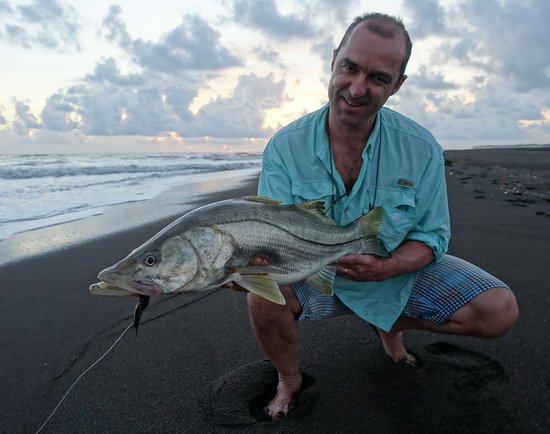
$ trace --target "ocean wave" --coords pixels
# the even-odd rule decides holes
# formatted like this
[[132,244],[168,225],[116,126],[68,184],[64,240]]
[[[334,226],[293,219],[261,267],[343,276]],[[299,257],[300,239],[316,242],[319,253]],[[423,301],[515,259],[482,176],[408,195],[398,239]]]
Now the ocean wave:
[[0,155],[0,240],[14,233],[33,229],[102,213],[105,208],[118,204],[146,200],[152,198],[175,185],[191,182],[197,176],[218,179],[216,172],[248,171],[258,173],[261,167],[261,156],[257,154],[111,154],[107,155],[22,155],[16,156]]
[[63,177],[86,176],[118,175],[131,174],[149,174],[157,176],[168,177],[193,173],[202,173],[212,171],[221,171],[245,169],[259,167],[260,165],[259,161],[234,161],[220,160],[218,161],[205,161],[201,163],[191,162],[186,162],[162,165],[117,164],[104,166],[100,165],[83,167],[62,165],[53,167],[47,166],[30,165],[9,167],[0,167],[0,179],[9,180],[15,180],[52,177],[57,178]]

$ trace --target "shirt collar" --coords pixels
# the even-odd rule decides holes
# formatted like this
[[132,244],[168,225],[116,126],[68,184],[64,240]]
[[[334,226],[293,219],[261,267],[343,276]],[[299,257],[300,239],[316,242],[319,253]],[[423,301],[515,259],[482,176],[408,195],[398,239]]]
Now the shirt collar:
[[[326,126],[329,110],[329,104],[327,103],[321,110],[321,116],[323,121],[318,123],[316,134],[315,149],[316,154],[321,161],[329,168],[330,166],[330,151],[329,147],[330,145]],[[381,122],[381,109],[377,115],[374,124],[373,129],[368,139],[364,150],[361,158],[371,160],[375,154],[380,142]]]
[[373,128],[369,137],[366,145],[362,155],[363,159],[367,159],[371,160],[375,154],[380,142],[381,134],[381,111],[379,111],[376,117]]

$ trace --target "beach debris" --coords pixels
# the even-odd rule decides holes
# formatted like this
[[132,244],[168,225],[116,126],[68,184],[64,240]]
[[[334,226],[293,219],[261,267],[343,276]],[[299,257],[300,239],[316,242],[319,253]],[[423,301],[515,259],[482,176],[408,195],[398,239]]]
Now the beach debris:
[[[389,255],[377,236],[382,220],[382,208],[376,208],[348,226],[338,226],[324,214],[325,201],[316,201],[293,205],[282,205],[277,201],[254,196],[212,203],[190,212],[176,220],[116,264],[101,271],[98,276],[101,281],[90,286],[90,292],[100,295],[124,296],[131,295],[153,296],[166,293],[208,290],[232,282],[275,303],[284,304],[285,300],[278,286],[306,279],[321,292],[331,294],[336,270],[331,264],[342,256],[352,253],[367,253],[383,256]],[[140,299],[135,312],[135,328],[139,323],[140,315],[146,306],[145,297]],[[270,266],[250,266],[249,261],[257,257],[265,258]]]

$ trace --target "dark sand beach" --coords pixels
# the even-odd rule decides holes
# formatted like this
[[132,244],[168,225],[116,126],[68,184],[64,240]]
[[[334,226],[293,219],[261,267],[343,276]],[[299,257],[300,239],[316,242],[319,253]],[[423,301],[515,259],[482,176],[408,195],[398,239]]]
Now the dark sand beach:
[[[548,285],[550,246],[550,147],[446,151],[447,173],[453,236],[449,252],[475,263],[507,282],[515,291],[520,307],[520,321],[508,335],[494,340],[447,336],[423,332],[405,332],[407,348],[419,357],[422,365],[416,370],[389,362],[370,326],[353,316],[300,324],[302,368],[310,380],[310,387],[302,394],[302,403],[289,418],[276,422],[258,420],[261,404],[275,376],[255,342],[249,326],[244,294],[225,289],[204,293],[157,297],[143,315],[138,337],[131,329],[111,352],[80,380],[42,432],[50,433],[371,433],[550,433],[550,339],[550,295]],[[100,270],[120,259],[172,220],[167,219],[0,266],[0,433],[35,433],[79,375],[103,355],[132,320],[135,300],[94,296],[86,290]],[[203,196],[192,205],[255,193],[256,179],[237,188]]]

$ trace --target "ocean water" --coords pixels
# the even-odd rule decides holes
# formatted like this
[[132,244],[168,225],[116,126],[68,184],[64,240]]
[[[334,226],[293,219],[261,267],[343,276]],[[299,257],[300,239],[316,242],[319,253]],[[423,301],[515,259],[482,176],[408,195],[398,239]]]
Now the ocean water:
[[107,207],[124,203],[148,200],[177,185],[193,182],[200,176],[231,171],[236,173],[259,172],[261,164],[261,155],[248,153],[223,154],[218,153],[172,154],[97,154],[75,155],[0,155],[0,240],[7,239],[13,234],[75,220],[103,213]]

